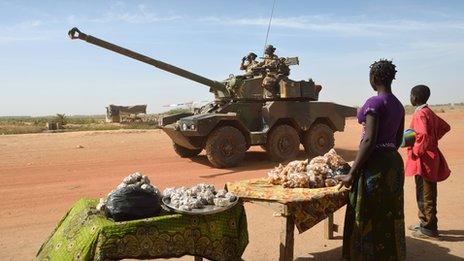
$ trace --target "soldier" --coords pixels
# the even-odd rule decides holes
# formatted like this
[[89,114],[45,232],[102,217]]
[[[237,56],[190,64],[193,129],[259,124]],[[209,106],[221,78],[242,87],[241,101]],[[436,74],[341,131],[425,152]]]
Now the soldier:
[[267,45],[265,49],[265,54],[263,60],[258,65],[258,67],[266,67],[270,68],[272,67],[276,67],[276,63],[278,60],[278,56],[274,54],[274,53],[276,49],[273,45]]
[[265,98],[271,98],[279,96],[279,86],[278,84],[282,78],[288,77],[290,70],[287,64],[285,64],[285,58],[280,58],[276,55],[274,53],[276,49],[273,45],[267,45],[265,51],[265,55],[262,61],[258,65],[258,67],[264,68],[266,72],[265,76],[262,83],[262,87],[265,89],[263,94]]
[[240,66],[240,70],[243,70],[247,73],[245,74],[249,74],[253,73],[253,68],[256,68],[258,64],[258,63],[256,60],[257,56],[255,53],[251,52],[246,56],[242,58],[242,61]]
[[265,55],[263,59],[263,61],[258,64],[258,67],[264,67],[268,72],[272,74],[276,74],[285,76],[289,76],[290,70],[289,66],[285,63],[286,59],[284,58],[280,58],[276,55],[274,53],[276,49],[273,45],[268,45],[265,50]]

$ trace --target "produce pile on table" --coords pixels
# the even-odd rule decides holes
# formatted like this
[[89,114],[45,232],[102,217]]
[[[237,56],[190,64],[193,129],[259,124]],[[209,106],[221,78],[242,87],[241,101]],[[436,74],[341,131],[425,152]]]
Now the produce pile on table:
[[161,214],[161,209],[178,211],[189,214],[210,214],[220,212],[234,206],[238,201],[238,197],[230,193],[223,189],[217,191],[213,185],[202,183],[189,188],[184,187],[168,188],[161,193],[159,189],[152,185],[148,177],[137,172],[126,177],[121,184],[120,184],[105,197],[100,199],[97,210],[106,216],[117,221],[123,221],[156,216]]
[[151,184],[149,179],[148,176],[142,174],[138,172],[134,172],[136,173],[131,174],[125,178],[124,178],[122,183],[118,185],[116,189],[110,192],[109,195],[115,191],[116,190],[127,187],[138,187],[145,192],[161,196],[160,190],[156,187]]
[[335,150],[331,149],[329,152],[322,156],[315,157],[311,160],[293,161],[285,165],[280,164],[268,173],[268,182],[275,185],[282,185],[287,188],[318,188],[335,186],[337,183],[337,176],[346,174],[350,171],[350,166],[341,156],[337,154]]
[[169,188],[165,189],[163,193],[164,197],[169,198],[169,205],[177,209],[188,211],[195,209],[202,209],[208,206],[226,207],[232,204],[237,201],[237,197],[233,194],[228,192],[224,189],[216,191],[214,186],[209,184],[199,184],[189,188],[183,187],[173,188]]

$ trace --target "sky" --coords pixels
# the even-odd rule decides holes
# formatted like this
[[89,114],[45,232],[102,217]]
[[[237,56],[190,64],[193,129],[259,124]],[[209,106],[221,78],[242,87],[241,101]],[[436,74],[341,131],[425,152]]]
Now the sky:
[[[23,115],[37,116],[64,113],[69,115],[104,114],[107,104],[127,105],[147,104],[149,114],[168,109],[164,105],[194,101],[213,100],[207,87],[81,41],[67,38],[67,31],[76,25],[83,32],[216,80],[226,79],[230,74],[239,74],[240,59],[250,51],[262,54],[273,0],[246,1],[47,1],[0,1],[0,116]],[[368,97],[375,95],[369,84],[369,65],[380,58],[392,59],[398,71],[392,90],[404,104],[408,104],[410,88],[418,84],[427,84],[433,92],[429,104],[464,102],[464,1],[399,1],[395,0],[345,1],[307,1],[277,0],[268,41],[277,48],[276,54],[283,57],[298,56],[301,64],[291,68],[291,78],[297,80],[311,78],[323,87],[319,100],[354,106],[362,105]]]

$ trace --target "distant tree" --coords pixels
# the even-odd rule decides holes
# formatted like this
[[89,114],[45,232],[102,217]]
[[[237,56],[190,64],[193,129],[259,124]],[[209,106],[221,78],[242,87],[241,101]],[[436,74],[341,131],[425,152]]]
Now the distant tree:
[[61,124],[63,126],[67,124],[67,120],[68,120],[66,115],[64,114],[56,114],[55,119],[56,122]]

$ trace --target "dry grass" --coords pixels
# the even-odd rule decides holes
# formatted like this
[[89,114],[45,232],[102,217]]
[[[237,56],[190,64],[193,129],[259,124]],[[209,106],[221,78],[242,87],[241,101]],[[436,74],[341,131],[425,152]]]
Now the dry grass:
[[[448,103],[450,104],[445,104],[429,105],[430,108],[436,113],[443,113],[451,111],[463,111],[464,109],[464,103],[453,103],[455,104]],[[406,105],[405,108],[406,114],[411,114],[413,113],[415,108],[414,107],[410,105]]]
[[[58,132],[77,131],[104,130],[131,129],[153,129],[158,127],[157,122],[155,121],[139,122],[123,124],[115,123],[109,123],[105,122],[105,116],[101,115],[94,115],[90,116],[66,116],[66,124]],[[0,135],[36,133],[47,132],[46,123],[56,121],[56,116],[47,116],[45,117],[0,117]]]

